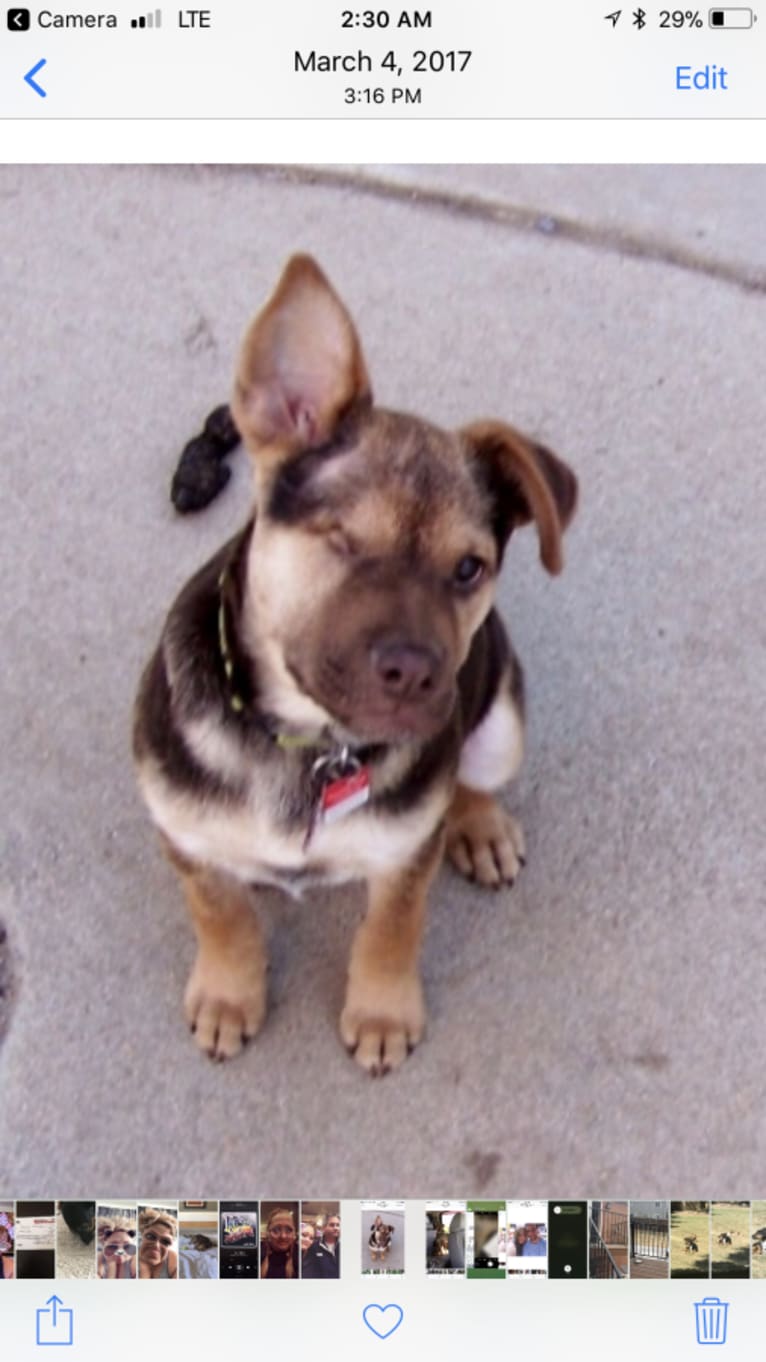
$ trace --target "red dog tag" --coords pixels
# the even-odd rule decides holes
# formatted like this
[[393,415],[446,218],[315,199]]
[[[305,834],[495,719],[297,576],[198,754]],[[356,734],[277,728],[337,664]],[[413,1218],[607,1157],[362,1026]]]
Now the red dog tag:
[[362,767],[353,773],[328,781],[322,788],[319,803],[319,820],[328,824],[339,820],[366,803],[370,796],[370,779],[368,767]]

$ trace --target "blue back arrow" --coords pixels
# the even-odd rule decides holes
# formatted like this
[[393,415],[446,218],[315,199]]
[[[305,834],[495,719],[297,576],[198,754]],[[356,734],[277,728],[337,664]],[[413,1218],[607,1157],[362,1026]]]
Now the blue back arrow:
[[42,59],[32,68],[25,74],[23,78],[38,95],[42,97],[47,97],[47,93],[34,79],[35,75],[39,72],[46,63],[46,59]]

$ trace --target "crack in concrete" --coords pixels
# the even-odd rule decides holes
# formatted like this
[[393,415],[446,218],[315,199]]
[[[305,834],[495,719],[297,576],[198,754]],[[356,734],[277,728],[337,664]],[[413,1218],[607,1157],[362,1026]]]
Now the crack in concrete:
[[520,232],[534,232],[553,241],[564,241],[618,256],[658,263],[725,283],[749,294],[766,295],[766,271],[755,267],[751,270],[679,244],[667,238],[584,222],[550,210],[509,204],[473,193],[461,194],[454,191],[407,184],[359,170],[351,171],[331,167],[275,166],[240,167],[265,179],[355,191],[368,197],[419,206],[435,212],[481,221]]

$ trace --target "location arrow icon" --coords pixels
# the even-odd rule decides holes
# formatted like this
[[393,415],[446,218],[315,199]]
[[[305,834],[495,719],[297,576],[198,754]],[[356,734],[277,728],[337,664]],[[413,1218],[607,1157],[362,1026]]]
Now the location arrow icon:
[[46,59],[42,59],[24,75],[23,79],[40,97],[47,97],[47,92],[33,79],[46,63]]
[[616,27],[618,21],[621,15],[622,10],[619,10],[603,16],[606,20],[610,20],[612,22],[613,28]]

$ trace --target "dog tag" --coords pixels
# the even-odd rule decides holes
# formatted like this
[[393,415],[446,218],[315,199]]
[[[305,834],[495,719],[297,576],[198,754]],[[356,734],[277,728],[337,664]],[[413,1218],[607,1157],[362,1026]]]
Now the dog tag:
[[370,783],[369,768],[360,764],[359,760],[345,747],[336,753],[322,755],[313,763],[312,772],[314,777],[322,779],[303,845],[306,850],[319,823],[331,823],[339,820],[367,802],[370,796]]
[[363,805],[370,799],[370,778],[368,768],[363,766],[356,771],[329,781],[323,785],[319,801],[319,821],[329,824],[339,820]]

